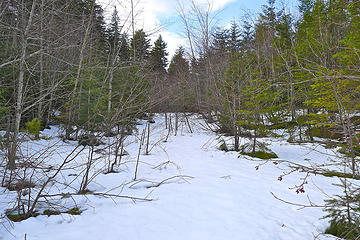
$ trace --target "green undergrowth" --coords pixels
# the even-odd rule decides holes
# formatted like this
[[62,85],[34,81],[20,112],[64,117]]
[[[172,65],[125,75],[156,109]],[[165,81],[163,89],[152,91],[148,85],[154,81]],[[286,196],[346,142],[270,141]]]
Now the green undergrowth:
[[307,134],[312,137],[315,137],[329,139],[339,139],[343,137],[342,134],[341,134],[334,129],[332,129],[324,127],[314,127],[307,130]]
[[[277,154],[272,151],[268,146],[269,144],[262,142],[258,142],[258,141],[255,143],[250,143],[245,144],[240,147],[240,149],[239,153],[243,155],[245,155],[256,158],[263,159],[269,159],[278,158]],[[254,145],[254,144],[255,144],[255,148]]]
[[348,240],[354,240],[359,239],[360,233],[360,225],[358,224],[352,223],[348,223],[343,220],[339,220],[337,221],[333,220],[332,222],[331,220],[330,226],[326,229],[325,234],[330,234],[334,236]]
[[[358,157],[360,156],[360,145],[357,145],[355,144],[352,146],[352,151],[349,151],[350,147],[346,144],[342,144],[340,149],[339,150],[340,153],[343,154],[348,157],[351,157],[352,155],[353,154]],[[357,141],[352,141],[355,142]]]
[[348,173],[344,173],[331,171],[329,172],[319,173],[322,175],[328,177],[334,177],[345,178],[349,178],[357,180],[360,180],[360,176],[357,175],[353,176],[355,175]]
[[274,124],[267,127],[270,130],[288,129],[290,129],[295,127],[299,124],[295,121],[289,121],[287,122],[283,122]]
[[52,210],[48,209],[44,210],[43,213],[40,213],[36,212],[27,217],[23,214],[14,214],[10,213],[6,214],[7,218],[12,221],[15,222],[19,222],[27,219],[31,217],[36,217],[42,215],[50,216],[63,214],[80,215],[82,212],[79,208],[75,207],[65,211]]
[[247,152],[241,152],[242,155],[246,155],[252,157],[258,158],[266,160],[269,159],[278,158],[278,157],[275,153],[271,152],[257,151],[253,152],[245,153]]

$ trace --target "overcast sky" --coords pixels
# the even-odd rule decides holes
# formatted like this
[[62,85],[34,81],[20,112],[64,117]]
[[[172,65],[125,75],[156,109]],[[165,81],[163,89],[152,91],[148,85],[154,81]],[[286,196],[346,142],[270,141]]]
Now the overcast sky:
[[[191,0],[134,0],[136,16],[136,29],[143,29],[150,34],[153,41],[161,34],[164,40],[168,45],[168,51],[171,57],[178,47],[180,45],[186,46],[187,44],[184,34],[183,27],[177,11],[179,2],[186,8],[190,7]],[[248,13],[254,15],[262,10],[262,5],[266,4],[267,0],[195,0],[200,4],[204,4],[209,1],[212,2],[212,7],[213,15],[217,24],[220,26],[225,27],[233,20],[239,21]],[[122,21],[125,25],[124,29],[131,36],[129,15],[130,11],[130,0],[99,0],[103,6],[107,16],[109,16],[116,5]],[[285,0],[285,7],[293,11],[296,7],[296,0]]]

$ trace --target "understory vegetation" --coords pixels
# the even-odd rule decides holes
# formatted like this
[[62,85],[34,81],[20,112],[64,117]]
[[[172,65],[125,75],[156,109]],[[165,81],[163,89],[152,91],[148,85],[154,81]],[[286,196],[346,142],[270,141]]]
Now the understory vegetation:
[[[136,28],[136,5],[131,0],[130,10],[114,8],[109,22],[105,22],[103,7],[94,0],[30,0],[1,0],[0,6],[0,175],[2,186],[15,194],[13,207],[0,215],[16,221],[39,215],[80,214],[81,210],[76,203],[58,207],[55,202],[75,196],[90,194],[106,197],[106,194],[89,191],[88,186],[99,174],[117,173],[117,167],[126,153],[125,140],[135,133],[141,143],[133,180],[137,181],[137,170],[140,153],[151,154],[150,139],[154,113],[164,113],[169,134],[177,134],[180,120],[192,132],[188,118],[189,114],[199,114],[207,121],[207,127],[219,135],[219,149],[226,151],[236,151],[253,159],[282,162],[267,144],[268,139],[285,138],[291,144],[315,143],[333,150],[328,163],[320,165],[289,164],[290,168],[309,173],[340,178],[343,194],[330,198],[323,207],[325,217],[329,219],[329,227],[326,232],[347,239],[359,239],[360,233],[360,145],[360,2],[356,0],[298,0],[298,15],[294,16],[289,11],[272,0],[267,1],[258,15],[244,17],[244,22],[231,21],[229,29],[215,25],[216,11],[212,11],[212,4],[197,4],[194,0],[188,10],[179,5],[179,16],[183,23],[189,46],[180,46],[169,61],[167,45],[160,34],[152,44],[148,31]],[[57,178],[72,168],[81,184],[70,192],[57,192],[50,187]],[[43,137],[40,132],[52,125],[58,125],[63,131],[60,141]],[[52,142],[29,152],[24,146],[27,141]],[[100,158],[107,160],[94,176],[90,170],[97,165]],[[138,120],[145,121],[147,127],[140,133],[137,129]],[[52,163],[48,159],[55,155],[60,156],[60,162]],[[67,152],[57,153],[60,145],[66,147]],[[84,157],[84,165],[76,161],[79,156]],[[118,195],[135,200],[152,200]],[[77,146],[66,145],[77,140]],[[65,189],[68,183],[62,182]],[[125,21],[123,15],[129,16]]]

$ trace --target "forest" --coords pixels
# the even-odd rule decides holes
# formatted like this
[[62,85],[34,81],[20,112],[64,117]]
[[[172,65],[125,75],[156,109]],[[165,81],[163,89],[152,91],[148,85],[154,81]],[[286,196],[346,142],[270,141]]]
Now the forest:
[[[154,155],[156,148],[181,134],[184,128],[191,134],[196,134],[195,119],[201,119],[201,127],[213,133],[217,141],[216,150],[222,154],[235,154],[239,162],[249,161],[254,163],[257,170],[265,165],[281,165],[287,168],[276,176],[278,182],[290,175],[302,174],[294,190],[298,196],[307,194],[308,177],[320,177],[328,181],[336,179],[336,194],[327,194],[323,203],[288,201],[274,194],[277,202],[302,208],[320,208],[327,223],[326,233],[345,239],[360,240],[360,2],[356,0],[298,0],[296,13],[292,13],[274,0],[266,0],[259,15],[244,15],[241,21],[233,20],[226,27],[217,25],[210,0],[205,5],[192,0],[187,8],[179,2],[178,13],[187,42],[186,46],[180,46],[170,58],[165,40],[158,33],[136,28],[137,0],[128,1],[129,11],[125,12],[114,6],[108,22],[101,4],[94,0],[0,0],[0,174],[1,186],[0,223],[7,232],[11,232],[12,225],[42,215],[83,214],[80,204],[70,205],[60,200],[81,202],[80,197],[126,198],[135,201],[146,202],[154,199],[130,193],[92,190],[90,185],[103,175],[123,174],[121,169],[127,155],[132,155],[126,144],[131,138],[137,145],[131,162],[131,179],[120,189],[147,184],[146,189],[158,188],[177,179],[186,182],[191,180],[193,176],[177,173],[157,181],[138,177],[147,155]],[[281,141],[296,146],[319,146],[329,153],[320,164],[282,158],[266,141]],[[157,133],[152,127],[163,121],[165,134],[159,141],[153,142]],[[60,135],[45,136],[43,132],[53,130],[55,125]],[[155,167],[160,169],[176,165],[170,160]],[[70,172],[77,176],[71,181],[63,176]],[[178,142],[178,151],[187,143]],[[155,34],[157,41],[150,40]]]

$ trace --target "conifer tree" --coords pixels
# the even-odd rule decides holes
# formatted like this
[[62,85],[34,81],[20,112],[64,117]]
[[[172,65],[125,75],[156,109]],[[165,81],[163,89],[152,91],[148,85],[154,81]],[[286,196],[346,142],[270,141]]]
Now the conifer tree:
[[120,44],[119,55],[120,61],[124,62],[128,62],[130,59],[130,48],[128,40],[127,34],[123,33],[122,35],[121,33]]
[[254,37],[254,32],[253,27],[249,22],[245,20],[243,23],[242,27],[241,36],[241,40],[240,44],[243,52],[254,50],[251,48],[253,48],[252,45]]
[[238,25],[235,21],[232,21],[231,24],[230,31],[229,29],[228,43],[228,47],[230,51],[234,53],[239,52],[240,46],[241,46],[241,42],[240,35],[241,37],[241,32]]
[[116,7],[115,5],[114,12],[113,10],[111,21],[109,25],[110,25],[107,32],[108,32],[108,39],[110,47],[111,54],[116,54],[116,53],[118,50],[120,44],[121,34],[120,20],[118,14],[118,12]]
[[217,28],[214,33],[213,35],[213,39],[212,48],[215,52],[216,53],[221,55],[225,54],[228,50],[229,38],[229,30],[227,29],[221,28]]
[[150,41],[147,36],[143,29],[142,29],[135,31],[135,34],[131,40],[131,49],[130,47],[131,56],[132,60],[138,62],[143,62],[148,59],[150,52],[149,53],[150,45]]
[[166,68],[168,64],[168,60],[167,59],[168,53],[166,49],[167,45],[163,40],[161,35],[160,34],[157,40],[156,40],[152,49],[150,53],[150,61],[149,59],[151,69],[152,71],[160,73],[166,73]]
[[185,49],[181,46],[176,50],[175,54],[172,59],[169,66],[169,75],[172,76],[178,77],[182,75],[189,76],[189,64],[186,58],[185,57]]

